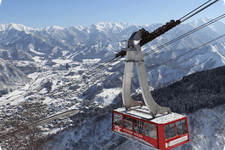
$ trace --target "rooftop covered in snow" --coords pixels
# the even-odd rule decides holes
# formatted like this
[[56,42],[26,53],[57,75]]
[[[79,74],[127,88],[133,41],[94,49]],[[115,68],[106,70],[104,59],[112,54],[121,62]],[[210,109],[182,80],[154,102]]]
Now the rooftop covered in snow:
[[149,111],[146,106],[141,107],[137,106],[136,107],[132,107],[128,110],[126,111],[125,107],[115,109],[114,111],[134,117],[141,119],[147,120],[153,122],[157,124],[163,124],[171,122],[175,120],[180,119],[185,117],[185,115],[182,115],[177,113],[173,113],[173,112],[169,114],[158,114],[157,113],[156,118],[153,119]]

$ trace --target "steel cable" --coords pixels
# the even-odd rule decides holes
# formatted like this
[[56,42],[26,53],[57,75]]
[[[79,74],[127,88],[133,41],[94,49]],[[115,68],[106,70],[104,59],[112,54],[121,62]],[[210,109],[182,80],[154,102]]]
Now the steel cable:
[[[151,52],[146,53],[143,55],[144,57],[155,52],[157,50],[169,45],[170,44],[183,38],[203,28],[216,21],[217,21],[216,18],[214,22],[214,20],[207,23],[202,26],[199,27],[183,35],[178,37],[167,43],[156,48],[156,50],[152,50]],[[218,1],[220,0],[216,0],[209,4],[208,3],[212,0],[210,0],[206,2],[192,11],[185,15],[181,18],[180,19],[181,22],[183,22],[192,17],[198,13],[202,11]],[[96,72],[100,70],[104,69],[108,66],[114,62],[119,60],[120,59],[122,58],[120,57],[118,58],[114,58],[108,61],[102,65],[100,65],[93,69],[91,72],[85,73],[78,78],[79,79],[74,80],[74,82],[77,82],[83,78],[83,77],[92,75],[96,76]],[[208,4],[207,6],[203,7],[204,5]],[[220,16],[224,17],[224,13],[223,15]],[[67,86],[70,84],[66,85]],[[204,8],[201,8],[202,7]],[[198,10],[199,9],[201,10]],[[195,12],[196,11],[198,12]]]
[[211,1],[211,0],[208,1],[198,7],[187,14],[185,15],[181,18],[178,20],[181,20],[190,14],[197,10]]
[[157,51],[159,50],[157,49],[161,49],[181,39],[201,29],[203,29],[203,28],[208,26],[213,23],[217,22],[217,21],[222,19],[225,18],[225,14],[223,14],[218,17],[198,27],[178,37],[162,45],[161,45],[154,49],[149,52],[146,52],[144,55],[143,53],[144,57],[153,53]]
[[225,34],[222,35],[216,38],[201,45],[195,48],[193,48],[193,49],[178,56],[163,63],[152,65],[151,67],[156,65],[159,66],[163,65],[174,60],[183,56],[189,53],[202,47],[208,44],[221,38],[225,36]]
[[[223,14],[218,17],[198,27],[178,37],[162,45],[161,45],[158,47],[152,50],[151,51],[144,54],[143,55],[144,57],[148,56],[153,53],[177,41],[197,31],[204,28],[205,27],[225,17],[225,14]],[[105,63],[100,67],[95,68],[91,73],[87,73],[82,75],[80,78],[76,79],[76,81],[78,81],[86,75],[94,75],[91,77],[95,77],[98,76],[98,73],[96,74],[97,69],[101,69],[101,70],[106,68],[108,66],[114,62],[115,62],[121,59],[123,57],[118,57],[120,58],[116,58],[112,59]],[[119,66],[115,69],[113,70],[116,71],[124,67],[124,65],[120,65],[122,66]]]
[[[202,8],[201,7],[205,5],[211,1],[211,0],[208,1],[192,11],[180,19],[179,19],[182,22],[186,21],[188,19],[199,13],[200,12],[207,8],[220,0],[215,0],[215,1],[213,1],[213,2]],[[201,8],[200,10],[197,9]],[[194,11],[198,10],[197,12]],[[193,13],[193,14],[192,14]],[[186,17],[186,18],[185,17]],[[183,19],[183,20],[182,20]]]

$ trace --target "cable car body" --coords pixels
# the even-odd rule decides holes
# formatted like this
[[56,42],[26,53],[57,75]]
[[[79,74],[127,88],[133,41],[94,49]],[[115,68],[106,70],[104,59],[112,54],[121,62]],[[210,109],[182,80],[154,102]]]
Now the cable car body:
[[113,110],[113,118],[112,123],[113,121],[112,128],[113,132],[129,139],[134,140],[151,147],[162,150],[168,150],[184,144],[190,141],[188,128],[187,117],[183,115],[175,113],[165,114],[157,114],[154,119],[145,106],[141,107],[135,106],[137,107],[132,107],[128,110],[125,109],[125,107]]
[[[122,90],[122,98],[124,107],[113,110],[112,121],[112,131],[118,134],[127,138],[135,140],[139,142],[158,149],[165,150],[171,149],[186,143],[190,141],[188,129],[187,116],[175,113],[172,113],[170,108],[166,107],[159,106],[154,100],[150,92],[148,83],[147,76],[144,64],[143,55],[141,50],[141,46],[146,43],[146,39],[151,39],[151,33],[149,38],[149,33],[143,29],[142,29],[132,34],[128,41],[127,47],[122,49],[119,55],[126,55],[126,59],[124,71]],[[136,66],[137,71],[142,94],[144,101],[145,107],[142,101],[137,101],[132,98],[130,92],[132,73],[134,62]],[[172,21],[174,27],[181,22],[178,21]],[[157,33],[161,33],[160,30],[155,32]]]

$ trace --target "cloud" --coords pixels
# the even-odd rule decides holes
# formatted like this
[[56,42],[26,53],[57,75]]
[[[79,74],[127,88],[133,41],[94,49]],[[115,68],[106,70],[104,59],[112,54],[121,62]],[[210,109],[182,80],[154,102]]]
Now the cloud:
[[0,6],[2,1],[3,0],[0,0]]
[[224,4],[225,4],[225,0],[224,0]]

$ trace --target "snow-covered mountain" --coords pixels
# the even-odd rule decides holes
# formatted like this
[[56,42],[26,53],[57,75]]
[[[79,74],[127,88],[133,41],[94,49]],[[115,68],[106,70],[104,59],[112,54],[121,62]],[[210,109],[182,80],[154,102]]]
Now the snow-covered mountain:
[[[214,23],[213,25],[209,25],[208,27],[214,31],[218,33],[223,33],[224,31],[224,23],[219,21],[219,22]],[[207,18],[204,18],[194,21],[190,23],[193,27],[197,27],[208,22],[212,20],[212,18],[211,18],[205,17]]]
[[[148,57],[146,62],[148,63],[146,66],[148,73],[148,78],[151,84],[151,86],[155,87],[160,83],[167,85],[171,83],[173,81],[175,81],[181,78],[181,77],[198,71],[211,69],[216,67],[223,66],[225,62],[225,55],[224,51],[225,47],[225,43],[214,43],[216,44],[205,46],[196,50],[192,49],[182,49],[170,50],[159,53],[152,54],[150,57]],[[169,62],[165,64],[164,63],[164,62]],[[187,53],[186,55],[182,55],[186,53]],[[189,53],[186,52],[192,51]]]
[[[170,107],[175,112],[186,114],[188,118],[188,123],[191,141],[188,143],[178,147],[174,150],[209,150],[213,149],[220,150],[224,150],[225,146],[225,120],[223,119],[225,116],[225,99],[224,95],[225,87],[224,83],[225,71],[225,66],[210,70],[203,71],[186,76],[181,80],[170,85],[169,86],[152,91],[152,95],[156,102],[162,106],[165,105]],[[120,107],[122,102],[120,93],[114,100],[113,104],[104,108],[100,111],[93,112],[90,107],[83,110],[85,113],[75,115],[70,118],[77,122],[76,128],[67,129],[64,133],[58,135],[45,145],[45,149],[71,149],[75,148],[80,150],[85,149],[91,150],[99,149],[103,150],[114,149],[118,150],[129,149],[134,150],[136,149],[147,150],[151,148],[131,140],[126,140],[122,137],[115,134],[111,131],[112,125],[111,119],[112,117],[112,109],[116,107]],[[133,95],[133,99],[143,100],[141,94],[137,95]],[[79,123],[81,118],[84,119],[83,123]],[[96,114],[91,118],[91,114]]]
[[[0,25],[0,46],[6,50],[0,52],[1,59],[10,60],[27,60],[36,62],[41,60],[46,62],[50,62],[54,59],[58,59],[59,58],[64,60],[69,59],[75,61],[81,61],[84,59],[100,59],[100,62],[104,62],[114,57],[115,54],[120,50],[123,45],[122,40],[127,40],[132,33],[142,28],[144,28],[150,32],[164,24],[141,25],[124,23],[99,23],[97,24],[93,24],[89,26],[78,26],[63,28],[55,26],[37,29],[33,29],[19,24],[4,24]],[[180,78],[190,72],[210,69],[224,64],[223,59],[224,55],[223,51],[224,47],[223,40],[217,41],[217,45],[213,46],[206,46],[183,57],[168,64],[159,67],[155,67],[159,64],[170,59],[178,56],[183,53],[211,40],[219,35],[224,33],[225,24],[222,22],[217,22],[207,27],[202,29],[197,32],[161,49],[150,56],[145,57],[147,65],[150,66],[154,65],[154,69],[148,69],[149,78],[152,87],[156,87],[160,83],[167,84]],[[210,20],[209,18],[203,18],[190,23],[180,25],[160,37],[159,37],[143,47],[142,48],[144,53],[154,50],[163,44],[181,35]],[[162,79],[158,79],[159,74],[166,74]],[[208,58],[212,53],[213,57]],[[49,65],[53,63],[45,63]]]
[[0,96],[1,98],[2,94],[6,94],[8,91],[5,89],[11,90],[9,89],[13,90],[13,86],[17,85],[22,86],[29,82],[29,78],[21,71],[18,69],[11,63],[1,58],[0,59]]
[[[77,137],[74,141],[75,147],[78,142],[89,135],[98,140],[91,149],[97,149],[103,145],[108,144],[115,147],[123,143],[119,142],[124,139],[107,132],[109,126],[104,127],[104,124],[110,124],[111,120],[107,122],[111,115],[101,116],[106,108],[106,112],[119,105],[114,99],[120,97],[123,72],[124,59],[111,64],[105,69],[100,67],[94,74],[87,74],[94,68],[115,57],[115,54],[120,51],[124,44],[121,40],[126,40],[130,37],[132,33],[142,28],[151,32],[164,24],[141,25],[124,23],[99,23],[88,26],[78,26],[63,28],[55,26],[37,29],[33,29],[19,24],[4,24],[0,25],[0,67],[1,71],[0,82],[4,94],[0,99],[0,110],[4,111],[6,115],[8,111],[14,112],[11,106],[23,101],[39,101],[46,105],[46,112],[42,115],[46,117],[66,111],[74,109],[79,109],[78,117],[90,111],[89,115],[74,122],[73,131]],[[225,65],[225,39],[221,39],[199,48],[199,46],[223,34],[225,26],[224,22],[217,22],[161,49],[156,48],[160,46],[206,22],[210,18],[205,18],[189,23],[180,25],[149,43],[142,47],[143,52],[145,55],[145,61],[148,79],[152,89],[167,85],[180,79],[184,76],[203,70],[207,70]],[[50,123],[42,126],[43,134],[59,132],[61,129],[57,124]],[[132,91],[134,94],[139,93],[139,85],[136,71],[134,70],[132,84]],[[105,133],[93,130],[91,125],[87,125],[88,131],[81,125],[86,122],[100,128],[104,128]],[[68,128],[68,121],[64,121],[63,130]],[[62,135],[66,135],[76,138],[71,134],[65,131]],[[108,137],[115,140],[115,144],[109,141]],[[78,134],[82,131],[86,132],[83,134]],[[153,49],[156,53],[150,53]],[[96,135],[92,136],[96,131]],[[62,136],[61,138],[68,140]],[[81,76],[85,74],[88,76]]]
[[[0,26],[0,46],[5,48],[9,47],[9,48],[13,47],[19,49],[21,49],[33,56],[37,55],[51,58],[54,57],[59,57],[63,56],[62,51],[68,51],[67,56],[76,59],[81,58],[86,58],[92,56],[92,58],[100,57],[99,58],[107,57],[111,58],[116,52],[120,50],[121,46],[120,41],[128,39],[132,33],[142,28],[144,28],[150,32],[164,24],[142,25],[122,23],[98,23],[86,27],[80,26],[71,27],[63,28],[55,26],[38,29],[34,29],[18,24],[6,24]],[[168,49],[173,49],[192,48],[204,43],[222,33],[225,24],[221,22],[217,22],[199,31],[195,34],[189,36],[165,48]],[[203,19],[190,23],[182,24],[160,37],[148,44],[144,47],[145,51],[150,50],[151,46],[157,46],[164,43],[169,41],[174,38],[185,33],[205,22],[208,18]],[[102,55],[95,55],[99,53]]]

